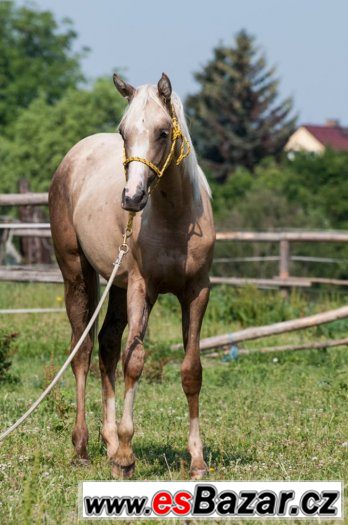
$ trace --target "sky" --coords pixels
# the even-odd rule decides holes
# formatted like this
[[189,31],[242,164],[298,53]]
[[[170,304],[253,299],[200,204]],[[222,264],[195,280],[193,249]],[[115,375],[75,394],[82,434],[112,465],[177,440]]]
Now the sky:
[[231,44],[236,33],[243,28],[255,36],[258,44],[266,55],[269,65],[275,65],[280,79],[280,97],[293,96],[300,122],[321,124],[328,118],[336,118],[348,126],[348,0],[342,0],[121,0],[36,0],[35,4],[41,8],[53,11],[59,20],[65,17],[71,18],[79,35],[76,45],[77,49],[87,45],[92,50],[83,62],[84,72],[90,80],[101,75],[110,75],[115,68],[122,68],[130,82],[136,86],[146,83],[157,83],[163,70],[170,76],[175,91],[183,98],[189,93],[197,91],[198,87],[192,73],[200,69],[212,56],[212,49],[220,43]]

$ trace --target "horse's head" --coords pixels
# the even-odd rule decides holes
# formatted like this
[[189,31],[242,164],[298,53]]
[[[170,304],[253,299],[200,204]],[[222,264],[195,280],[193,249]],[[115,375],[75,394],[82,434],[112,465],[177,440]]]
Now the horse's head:
[[119,126],[119,131],[124,141],[125,155],[126,182],[122,196],[122,207],[129,211],[139,211],[143,209],[147,202],[150,185],[158,175],[155,169],[160,170],[164,166],[170,150],[172,134],[171,101],[172,87],[169,79],[164,73],[156,86],[142,86],[136,89],[124,81],[116,73],[113,78],[116,88],[129,101],[129,106]]

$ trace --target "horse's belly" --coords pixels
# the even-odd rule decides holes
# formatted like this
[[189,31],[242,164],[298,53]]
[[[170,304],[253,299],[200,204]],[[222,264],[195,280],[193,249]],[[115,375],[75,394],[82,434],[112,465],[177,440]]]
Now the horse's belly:
[[[92,239],[89,236],[79,235],[79,241],[84,254],[91,265],[96,271],[100,275],[105,279],[108,280],[112,272],[118,253],[118,247],[120,243],[119,241],[114,242],[110,242],[110,238],[104,237],[101,234],[100,238]],[[116,286],[127,287],[128,271],[124,260],[118,272],[115,282]]]
[[160,293],[165,293],[169,292],[176,293],[184,288],[186,283],[198,278],[206,267],[207,259],[207,254],[199,254],[202,256],[197,258],[195,254],[187,253],[187,251],[169,250],[162,248],[156,252],[150,249],[147,256],[143,258],[142,265],[142,272],[145,277],[156,289]]

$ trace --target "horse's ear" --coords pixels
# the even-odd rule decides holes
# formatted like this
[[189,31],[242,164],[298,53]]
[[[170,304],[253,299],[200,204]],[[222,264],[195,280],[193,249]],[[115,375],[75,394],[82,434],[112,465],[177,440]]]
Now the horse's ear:
[[162,73],[162,76],[158,83],[157,87],[158,87],[159,96],[164,99],[164,101],[167,105],[170,101],[171,96],[172,92],[172,88],[170,80],[168,76],[164,73]]
[[135,88],[129,84],[124,81],[119,75],[115,74],[113,76],[113,81],[116,88],[123,97],[125,97],[129,102],[133,96],[135,92]]

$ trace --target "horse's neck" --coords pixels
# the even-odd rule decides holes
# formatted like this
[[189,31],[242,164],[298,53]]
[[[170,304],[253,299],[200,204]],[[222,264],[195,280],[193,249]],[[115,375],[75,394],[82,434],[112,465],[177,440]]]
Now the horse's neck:
[[173,162],[168,168],[159,182],[153,191],[150,198],[151,202],[151,210],[153,214],[166,220],[171,220],[175,225],[175,221],[186,217],[191,218],[194,208],[193,195],[194,193],[191,180],[184,172],[183,165],[177,166]]

